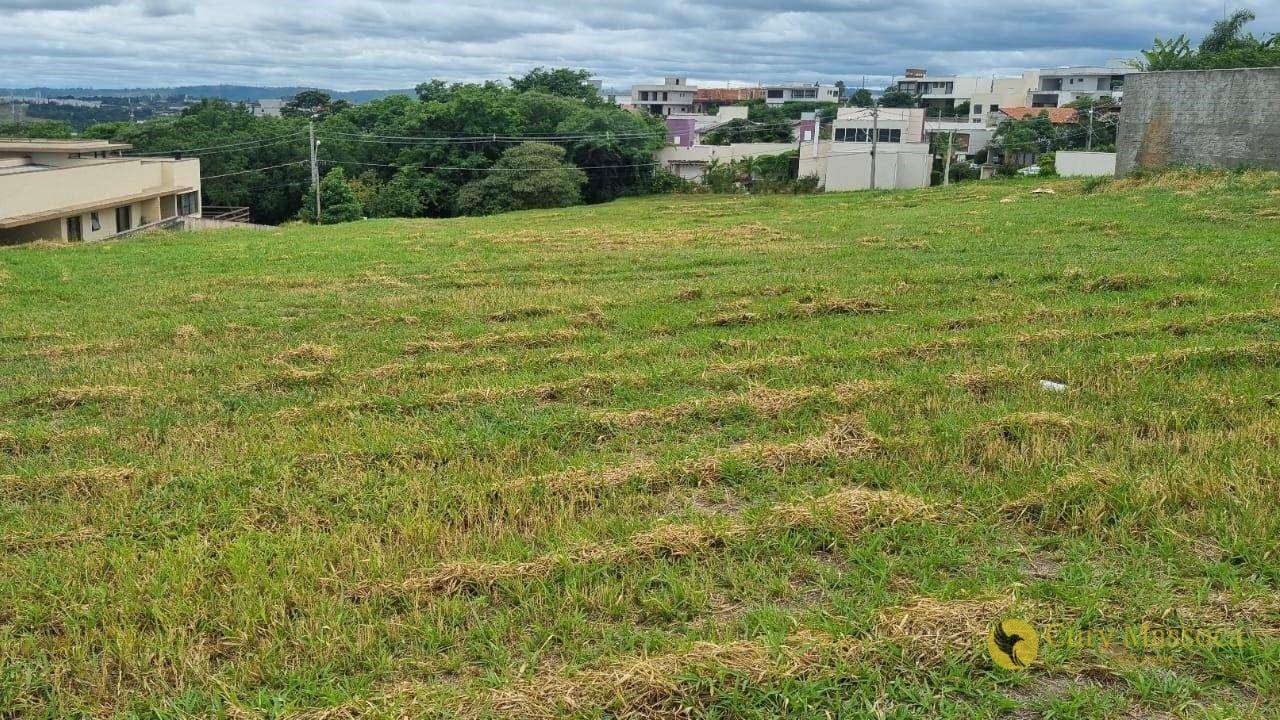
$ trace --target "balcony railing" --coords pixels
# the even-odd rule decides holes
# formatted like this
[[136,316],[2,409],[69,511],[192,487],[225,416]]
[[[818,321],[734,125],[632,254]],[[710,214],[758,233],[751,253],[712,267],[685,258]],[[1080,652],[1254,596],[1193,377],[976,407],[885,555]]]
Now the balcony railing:
[[201,214],[204,219],[218,220],[230,222],[236,222],[247,223],[251,222],[249,207],[229,206],[218,206],[204,205]]

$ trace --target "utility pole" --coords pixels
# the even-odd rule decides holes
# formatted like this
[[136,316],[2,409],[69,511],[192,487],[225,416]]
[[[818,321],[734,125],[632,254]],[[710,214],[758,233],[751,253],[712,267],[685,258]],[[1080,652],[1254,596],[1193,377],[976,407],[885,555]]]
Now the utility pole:
[[872,107],[873,124],[872,137],[872,145],[870,157],[870,179],[869,190],[876,190],[876,167],[878,140],[878,127],[879,101],[876,101]]
[[949,169],[952,161],[954,134],[955,133],[954,128],[949,131],[949,136],[946,155],[944,163],[944,186],[949,186]]
[[1091,151],[1092,149],[1094,130],[1093,126],[1094,112],[1094,106],[1091,104],[1088,110],[1088,117],[1089,119],[1087,133],[1087,138],[1086,151]]
[[315,222],[318,226],[321,222],[322,213],[320,191],[320,179],[317,158],[317,142],[315,136],[314,120],[316,116],[312,115],[309,121],[309,132],[310,164],[312,181],[313,185],[316,211]]

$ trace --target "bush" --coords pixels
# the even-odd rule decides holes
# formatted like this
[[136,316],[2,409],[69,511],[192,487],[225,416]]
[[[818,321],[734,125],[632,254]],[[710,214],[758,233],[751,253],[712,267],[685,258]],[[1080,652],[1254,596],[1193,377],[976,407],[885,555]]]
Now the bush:
[[1040,169],[1040,176],[1057,176],[1056,167],[1056,153],[1049,152],[1041,154],[1037,158],[1037,164]]
[[564,148],[542,143],[525,143],[508,149],[482,178],[469,182],[461,188],[456,199],[458,213],[464,215],[483,215],[517,210],[571,206],[582,202],[581,188],[588,181],[585,172],[566,160]]
[[[348,182],[345,173],[340,166],[329,171],[320,182],[319,187],[321,199],[321,223],[332,224],[357,220],[363,218],[363,209],[355,191]],[[313,189],[306,194],[300,214],[301,218],[309,222],[316,222],[315,193]]]
[[692,186],[690,182],[667,170],[659,170],[654,173],[650,179],[647,191],[652,194],[664,194],[689,192]]

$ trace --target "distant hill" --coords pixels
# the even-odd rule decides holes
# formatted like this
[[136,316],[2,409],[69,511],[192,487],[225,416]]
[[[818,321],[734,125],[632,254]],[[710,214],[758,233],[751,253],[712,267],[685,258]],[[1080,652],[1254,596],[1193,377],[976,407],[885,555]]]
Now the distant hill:
[[[247,102],[277,98],[290,98],[301,91],[315,88],[295,86],[263,87],[239,85],[194,85],[171,87],[113,89],[36,87],[5,90],[4,95],[28,96],[119,97],[165,96],[184,95],[199,98],[220,98],[237,102]],[[397,94],[414,95],[414,89],[389,89],[385,90],[365,90],[343,91],[323,90],[336,99],[344,99],[354,103],[361,103]]]

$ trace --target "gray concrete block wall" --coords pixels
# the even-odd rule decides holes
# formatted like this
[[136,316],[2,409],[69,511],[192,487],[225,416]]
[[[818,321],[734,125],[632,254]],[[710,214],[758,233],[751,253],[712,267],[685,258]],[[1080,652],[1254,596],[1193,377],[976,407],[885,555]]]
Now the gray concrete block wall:
[[1126,76],[1122,111],[1118,130],[1116,175],[1122,176],[1135,168],[1156,168],[1181,165],[1232,168],[1244,166],[1280,169],[1280,67],[1243,69],[1134,73]]

